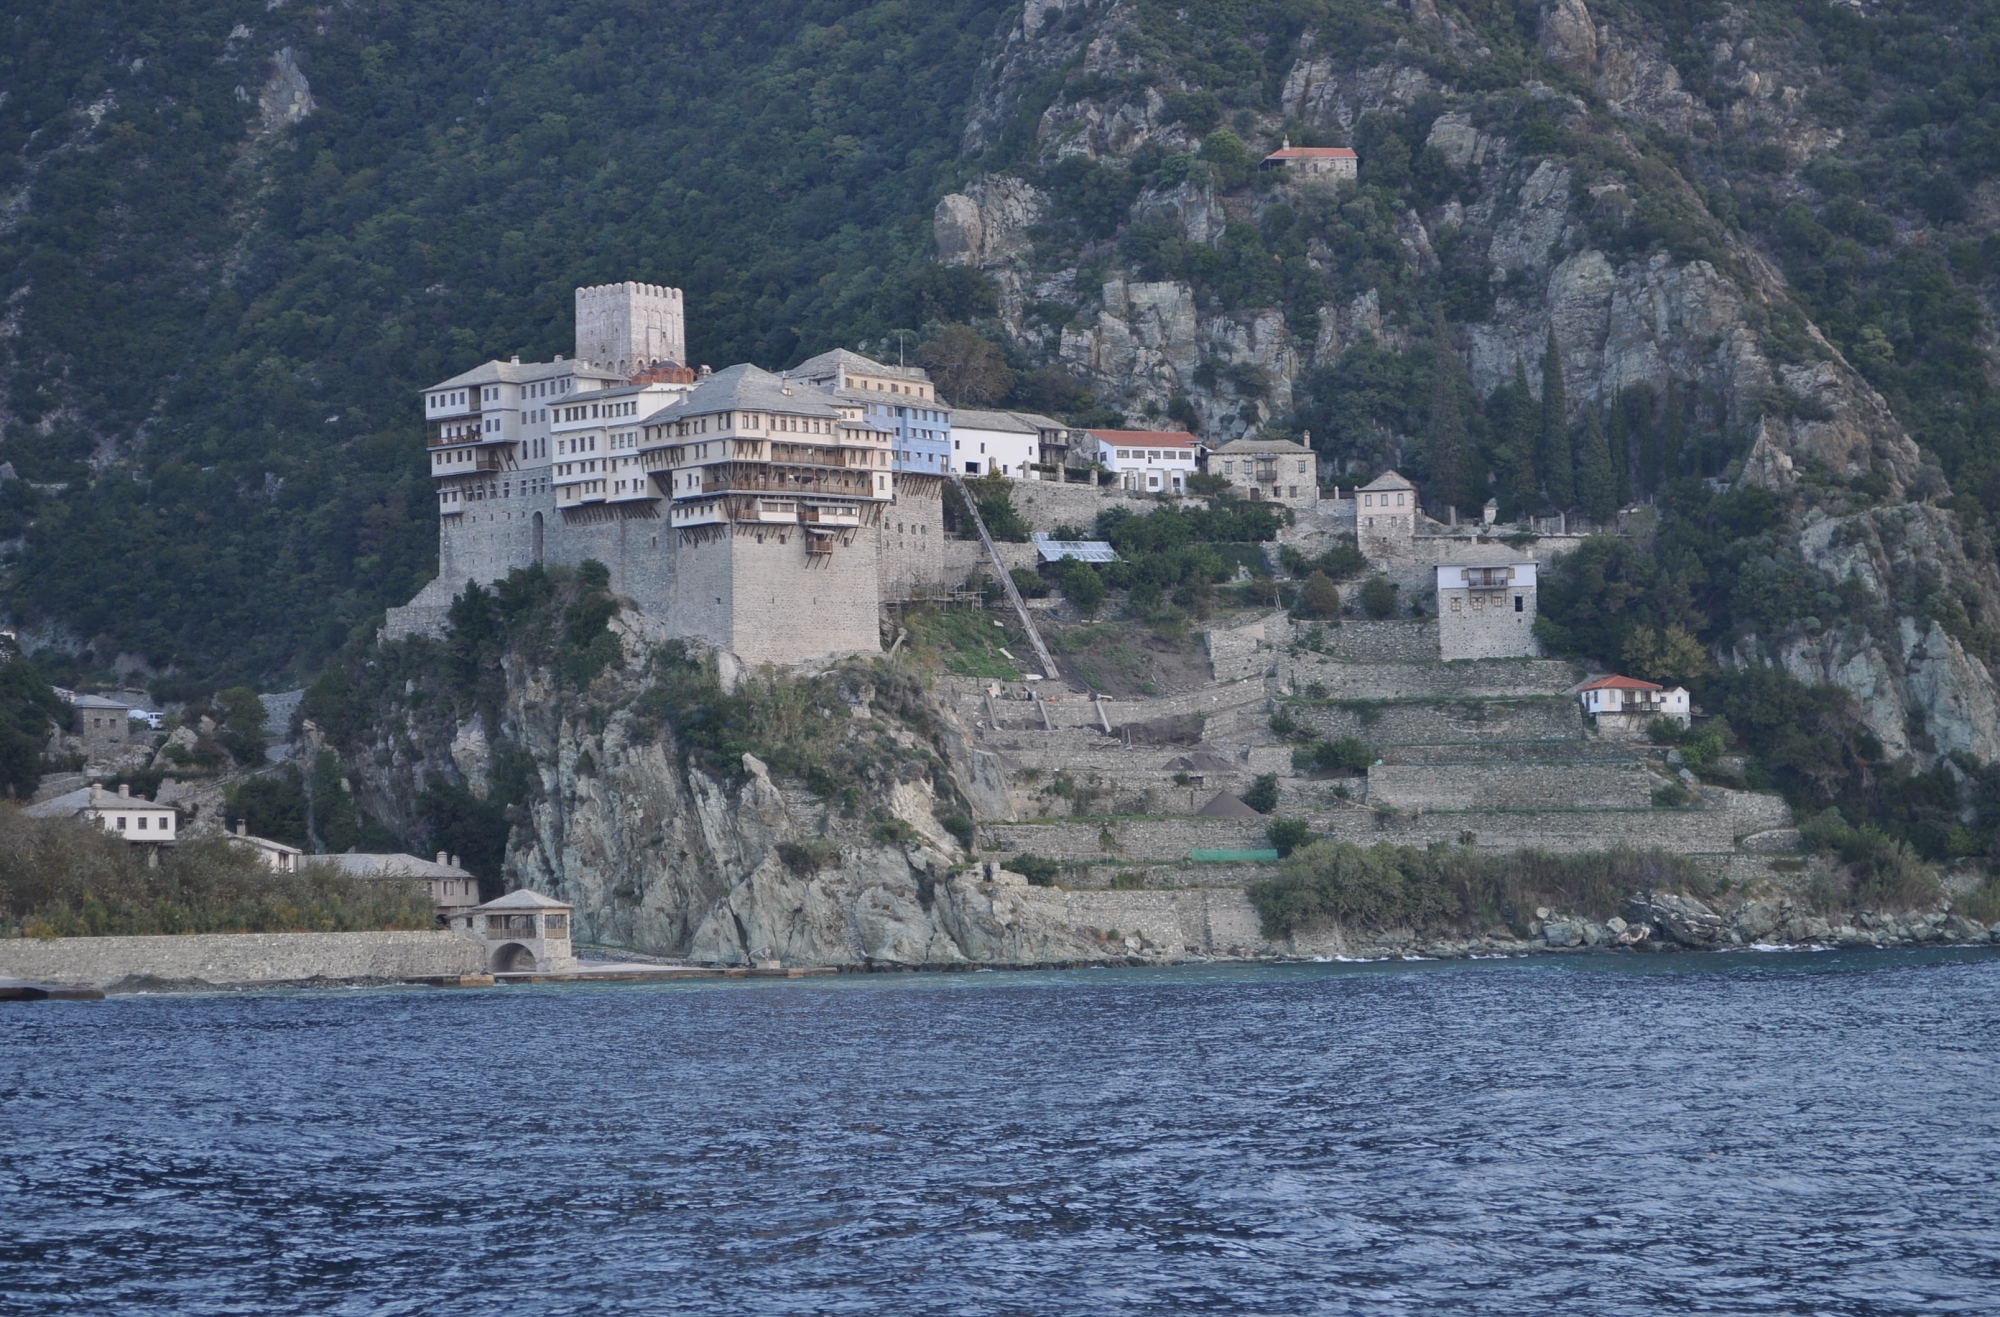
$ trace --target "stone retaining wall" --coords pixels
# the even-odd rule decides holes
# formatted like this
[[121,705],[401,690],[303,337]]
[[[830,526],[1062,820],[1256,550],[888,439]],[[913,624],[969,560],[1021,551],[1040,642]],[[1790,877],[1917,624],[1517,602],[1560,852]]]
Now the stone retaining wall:
[[1073,928],[1141,937],[1148,946],[1180,953],[1227,955],[1267,954],[1274,949],[1263,939],[1257,914],[1241,888],[1201,888],[1166,890],[1069,890],[1053,888],[1029,888],[1025,899]]
[[[1740,836],[1792,824],[1789,811],[1780,797],[1742,792],[1715,792],[1716,802],[1707,809],[1551,809],[1432,811],[1387,814],[1351,807],[1308,815],[1315,832],[1363,844],[1383,842],[1420,847],[1435,842],[1454,843],[1469,832],[1479,850],[1496,851],[1536,848],[1562,852],[1657,847],[1681,854],[1733,852]],[[1137,864],[1185,862],[1191,849],[1258,849],[1267,846],[1264,821],[1150,817],[1068,822],[987,824],[981,838],[1010,852],[1026,852],[1048,859]]]
[[[1339,661],[1356,663],[1407,662],[1422,663],[1439,661],[1439,646],[1436,621],[1432,619],[1398,620],[1360,620],[1348,619],[1336,626],[1327,625],[1321,634],[1319,652]],[[1300,626],[1302,636],[1312,635],[1312,623]]]
[[1317,682],[1334,699],[1489,698],[1562,694],[1578,681],[1576,671],[1569,663],[1555,660],[1466,660],[1448,663],[1343,663],[1308,653],[1281,661],[1280,675],[1290,690],[1304,694]]
[[1368,772],[1367,800],[1371,805],[1396,807],[1405,810],[1461,810],[1647,808],[1653,791],[1664,783],[1635,760],[1622,763],[1592,764],[1545,763],[1458,765],[1374,765]]
[[1252,622],[1226,628],[1209,628],[1204,634],[1213,677],[1217,682],[1228,682],[1264,675],[1292,641],[1292,625],[1284,613],[1275,613]]
[[[1329,740],[1350,735],[1378,748],[1406,745],[1438,746],[1461,745],[1471,746],[1496,742],[1544,742],[1548,753],[1567,757],[1587,741],[1580,705],[1566,696],[1552,696],[1483,701],[1391,701],[1354,708],[1331,704],[1292,702],[1284,706],[1294,722]],[[1622,749],[1621,757],[1630,758],[1630,749]]]
[[332,933],[236,934],[0,939],[0,977],[107,987],[132,978],[223,986],[328,979],[398,979],[479,973],[485,970],[485,947],[456,931],[439,930]]
[[[1047,481],[1015,481],[1009,491],[1013,509],[1037,531],[1052,532],[1065,524],[1094,536],[1096,519],[1100,512],[1115,507],[1128,507],[1135,515],[1142,515],[1160,506],[1162,501],[1157,497],[1127,490]],[[1206,500],[1190,500],[1196,506],[1206,506]]]

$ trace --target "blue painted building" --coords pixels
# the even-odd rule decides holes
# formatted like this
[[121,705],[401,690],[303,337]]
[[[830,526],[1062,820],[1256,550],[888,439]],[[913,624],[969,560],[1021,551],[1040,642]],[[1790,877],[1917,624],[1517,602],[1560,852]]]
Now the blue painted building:
[[815,356],[786,374],[790,378],[827,391],[837,400],[863,406],[865,420],[896,435],[893,466],[896,471],[944,476],[950,473],[951,433],[951,408],[939,399],[927,372],[918,367],[888,366],[842,348]]

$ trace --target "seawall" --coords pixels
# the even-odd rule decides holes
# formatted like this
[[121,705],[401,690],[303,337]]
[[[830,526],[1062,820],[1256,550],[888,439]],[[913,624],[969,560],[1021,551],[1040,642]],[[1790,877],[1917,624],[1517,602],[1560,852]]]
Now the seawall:
[[0,939],[0,977],[105,987],[136,979],[221,986],[345,979],[396,979],[483,973],[484,947],[456,931],[429,930],[332,933],[223,934]]

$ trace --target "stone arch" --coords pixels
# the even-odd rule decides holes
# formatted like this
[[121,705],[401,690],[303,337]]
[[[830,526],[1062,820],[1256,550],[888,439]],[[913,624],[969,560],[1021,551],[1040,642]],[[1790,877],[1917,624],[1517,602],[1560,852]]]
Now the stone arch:
[[527,947],[519,943],[506,943],[495,949],[492,955],[492,972],[529,972],[536,968],[535,956]]
[[544,559],[544,517],[542,512],[535,511],[532,518],[532,561],[536,564],[542,563]]

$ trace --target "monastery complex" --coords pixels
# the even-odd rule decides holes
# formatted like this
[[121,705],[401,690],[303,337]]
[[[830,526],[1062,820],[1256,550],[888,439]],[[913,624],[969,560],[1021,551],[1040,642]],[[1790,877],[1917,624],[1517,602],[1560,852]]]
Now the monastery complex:
[[424,389],[422,401],[440,515],[439,575],[405,607],[389,610],[389,636],[437,631],[468,580],[488,585],[532,564],[605,563],[615,592],[636,604],[665,635],[709,645],[751,664],[791,664],[879,648],[882,604],[949,594],[975,573],[1028,563],[1003,563],[999,549],[944,535],[944,483],[965,476],[1056,482],[1032,499],[1054,524],[1089,525],[1110,501],[1182,495],[1200,470],[1225,479],[1241,497],[1286,505],[1294,521],[1284,540],[1308,550],[1321,540],[1350,539],[1405,592],[1436,592],[1441,658],[1533,657],[1536,566],[1575,538],[1542,536],[1531,551],[1509,550],[1487,526],[1442,526],[1422,514],[1415,486],[1392,471],[1357,490],[1323,492],[1312,448],[1289,440],[1244,438],[1209,451],[1185,431],[1074,429],[1033,413],[953,409],[926,373],[836,348],[778,374],[744,363],[716,372],[687,365],[683,294],[676,288],[630,282],[575,290],[575,357],[547,362],[493,361]]

